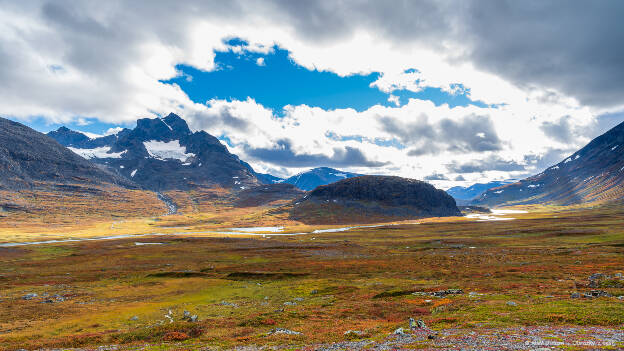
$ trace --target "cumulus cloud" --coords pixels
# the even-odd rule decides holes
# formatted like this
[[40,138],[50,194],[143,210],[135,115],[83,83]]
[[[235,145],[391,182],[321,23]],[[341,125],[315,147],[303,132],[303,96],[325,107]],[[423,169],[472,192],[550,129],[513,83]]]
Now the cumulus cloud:
[[457,121],[447,118],[442,119],[436,123],[430,123],[426,115],[419,116],[415,122],[407,123],[401,122],[397,118],[385,117],[379,118],[383,130],[398,137],[403,142],[408,145],[419,145],[409,150],[409,155],[416,156],[439,153],[441,149],[459,153],[494,151],[501,149],[501,141],[494,130],[492,122],[488,116],[471,114],[463,117]]
[[332,167],[379,167],[387,164],[387,162],[373,161],[368,159],[359,149],[347,146],[343,148],[334,148],[332,156],[327,156],[323,154],[298,154],[293,151],[291,141],[287,139],[278,140],[274,148],[269,148],[247,149],[246,154],[250,157],[274,164],[289,167],[315,167],[320,165],[324,165]]
[[443,174],[439,173],[435,173],[424,177],[423,180],[429,181],[444,180],[449,180],[449,178]]
[[516,171],[521,171],[525,169],[524,166],[513,160],[506,160],[497,156],[491,156],[485,159],[473,160],[464,163],[454,162],[447,165],[447,168],[453,172],[458,173],[474,173],[488,171],[503,171],[507,172]]
[[543,130],[545,134],[560,142],[564,143],[568,143],[573,140],[574,136],[573,126],[570,123],[567,117],[563,117],[555,122],[546,121],[542,123],[541,129]]

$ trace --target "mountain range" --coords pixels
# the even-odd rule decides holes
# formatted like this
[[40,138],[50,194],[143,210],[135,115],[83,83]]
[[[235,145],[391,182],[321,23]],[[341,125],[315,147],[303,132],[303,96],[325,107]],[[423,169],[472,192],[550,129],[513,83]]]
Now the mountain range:
[[361,176],[363,175],[349,172],[341,171],[336,169],[325,167],[320,167],[318,168],[314,168],[277,182],[291,184],[302,190],[308,191],[314,189],[319,186],[333,183],[343,179]]
[[81,133],[63,127],[47,134],[77,154],[96,163],[106,166],[147,189],[159,191],[170,190],[185,190],[208,186],[219,186],[242,189],[261,184],[249,165],[243,162],[235,155],[230,153],[224,145],[215,137],[203,131],[191,132],[186,122],[176,114],[172,113],[163,118],[139,119],[134,129],[124,129],[116,134],[92,139]]
[[490,189],[473,201],[475,205],[497,206],[535,204],[547,204],[568,205],[593,202],[600,202],[620,200],[624,197],[624,123],[622,123],[593,140],[584,147],[566,158],[557,164],[536,175],[517,182]]
[[[163,118],[140,118],[135,128],[122,130],[113,135],[91,138],[83,133],[63,127],[44,135],[16,122],[0,118],[0,186],[5,189],[31,187],[47,182],[56,183],[81,182],[91,184],[112,184],[127,188],[139,188],[156,191],[185,190],[217,186],[240,191],[266,184],[291,184],[302,190],[310,191],[329,184],[356,184],[342,181],[363,176],[326,167],[315,168],[285,179],[257,172],[248,164],[233,154],[215,137],[203,131],[192,132],[186,122],[176,114],[172,113]],[[475,184],[469,187],[455,187],[447,190],[459,203],[493,207],[542,203],[563,205],[618,200],[624,196],[624,122],[592,141],[583,148],[537,175],[515,182],[501,181]],[[273,197],[281,191],[269,189]],[[295,196],[298,192],[288,190],[289,196]]]
[[476,183],[466,187],[458,186],[453,187],[446,190],[448,194],[452,196],[458,203],[464,205],[470,203],[474,199],[478,197],[486,191],[492,188],[499,187],[503,185],[512,183],[515,181],[507,180],[505,181],[494,181],[486,183]]
[[209,185],[217,185],[242,189],[262,184],[286,183],[306,191],[344,179],[359,176],[358,174],[325,167],[314,168],[285,179],[268,174],[256,172],[250,165],[229,152],[216,138],[203,131],[192,133],[184,119],[172,113],[163,118],[139,119],[135,129],[124,129],[113,135],[91,138],[83,133],[62,127],[46,134],[74,152],[96,163],[110,167],[116,172],[149,189],[156,190],[187,189]]

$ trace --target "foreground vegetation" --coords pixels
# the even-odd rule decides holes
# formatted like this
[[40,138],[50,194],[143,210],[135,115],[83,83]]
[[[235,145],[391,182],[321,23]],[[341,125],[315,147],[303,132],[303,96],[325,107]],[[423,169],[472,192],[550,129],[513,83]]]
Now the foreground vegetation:
[[[0,248],[0,348],[84,347],[113,344],[136,345],[176,345],[182,350],[203,344],[226,348],[238,345],[288,345],[292,347],[357,339],[382,340],[399,327],[406,328],[409,317],[422,320],[435,331],[455,328],[477,330],[523,326],[605,326],[621,332],[624,321],[624,283],[624,208],[604,207],[595,209],[545,210],[515,215],[516,220],[480,222],[463,218],[444,219],[296,236],[236,237],[193,234],[51,244]],[[169,216],[152,223],[164,228],[190,221],[198,227],[217,214],[188,216]],[[236,214],[249,219],[260,214],[248,209]],[[302,334],[270,333],[279,327]],[[592,290],[600,291],[601,297],[581,297]],[[262,223],[274,223],[278,217],[261,217]],[[219,223],[237,223],[234,217]]]

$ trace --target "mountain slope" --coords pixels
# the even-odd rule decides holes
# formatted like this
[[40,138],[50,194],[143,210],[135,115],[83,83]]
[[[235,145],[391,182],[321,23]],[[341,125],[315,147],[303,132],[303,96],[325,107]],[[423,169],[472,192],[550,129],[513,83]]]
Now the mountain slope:
[[59,184],[77,183],[94,184],[114,184],[126,187],[136,188],[135,184],[94,164],[70,151],[51,138],[24,125],[0,117],[0,188],[7,190],[17,190],[42,185],[46,183]]
[[539,174],[517,182],[488,190],[473,202],[474,204],[492,206],[531,204],[542,203],[563,205],[620,200],[624,198],[624,122],[596,138],[584,147],[559,163]]
[[183,119],[172,113],[164,118],[139,119],[135,128],[131,130],[125,129],[115,135],[86,140],[67,128],[47,133],[76,153],[95,162],[110,167],[120,174],[148,189],[157,190],[186,190],[204,186],[220,185],[231,188],[242,189],[261,184],[250,169],[234,155],[215,137],[203,131],[193,133]]
[[513,181],[494,181],[486,183],[476,183],[471,185],[467,187],[456,186],[449,189],[445,191],[450,195],[459,203],[468,203],[475,198],[479,196],[489,189],[502,186],[508,184],[513,183]]
[[461,214],[453,198],[445,192],[427,183],[421,181],[392,176],[361,176],[342,180],[331,184],[320,186],[310,192],[302,199],[294,204],[291,214],[292,218],[307,223],[359,223],[427,217],[454,216],[460,216]]
[[292,184],[298,188],[307,191],[312,190],[319,186],[333,183],[344,179],[361,176],[361,174],[352,173],[338,170],[326,167],[321,167],[317,168],[314,168],[283,180],[283,183]]

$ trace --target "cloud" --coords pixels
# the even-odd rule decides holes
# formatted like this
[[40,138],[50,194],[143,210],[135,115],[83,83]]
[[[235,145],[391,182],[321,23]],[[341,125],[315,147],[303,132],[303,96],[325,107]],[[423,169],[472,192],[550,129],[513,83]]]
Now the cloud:
[[463,181],[467,180],[461,175],[457,175],[459,176],[456,176],[454,180],[457,181]]
[[423,180],[431,181],[438,180],[448,180],[450,179],[446,176],[440,173],[435,173],[424,177]]
[[[296,2],[279,0],[254,2],[226,1],[36,1],[5,3],[0,10],[0,114],[27,121],[37,115],[56,123],[95,119],[108,123],[127,124],[139,118],[176,112],[187,119],[194,130],[203,129],[227,142],[230,149],[245,159],[256,151],[255,165],[267,170],[278,165],[287,173],[296,169],[275,157],[280,154],[297,165],[325,162],[356,167],[376,166],[376,172],[420,178],[443,171],[448,164],[459,170],[492,169],[463,175],[469,181],[490,177],[505,177],[514,172],[532,172],[554,158],[555,150],[575,149],[622,119],[624,84],[622,64],[624,25],[620,17],[624,3],[616,1],[572,2],[562,0],[510,2],[470,0],[459,3],[428,0],[399,2],[392,5],[373,1],[330,1]],[[176,68],[180,63],[204,71],[216,70],[215,52],[231,50],[242,55],[251,51],[258,60],[276,46],[288,50],[291,61],[310,70],[333,72],[341,76],[378,72],[380,78],[371,85],[383,91],[396,106],[375,106],[360,112],[350,109],[323,110],[313,106],[288,106],[282,111],[272,111],[250,99],[243,101],[218,99],[195,102],[177,85],[161,83],[181,74]],[[427,88],[466,95],[472,101],[482,101],[486,106],[451,107],[443,102],[425,101]],[[405,100],[403,91],[419,92],[420,99]],[[289,141],[281,152],[276,141]],[[229,43],[232,38],[241,38],[245,43]]]
[[478,66],[522,86],[547,87],[576,98],[583,104],[606,107],[620,105],[624,87],[620,82],[624,80],[624,70],[621,65],[624,49],[619,43],[624,39],[624,27],[620,15],[624,10],[624,3],[620,1],[604,1],[587,3],[582,1],[525,1],[521,2],[473,1],[467,6],[465,16],[460,17],[461,26],[467,34],[466,39],[470,48],[468,58]]
[[473,173],[489,171],[506,171],[504,172],[520,171],[525,170],[524,166],[512,160],[505,160],[497,156],[491,156],[487,158],[479,160],[474,160],[462,163],[454,162],[447,165],[447,168],[454,173]]
[[419,156],[427,154],[434,154],[444,150],[460,153],[494,151],[502,149],[501,141],[493,127],[491,119],[487,116],[473,114],[464,116],[459,121],[445,118],[436,123],[429,123],[428,117],[424,115],[419,116],[416,122],[404,123],[395,118],[385,117],[378,118],[383,130],[397,137],[407,145],[418,145],[407,152],[411,156]]
[[342,167],[380,167],[387,164],[387,162],[371,161],[358,149],[352,147],[338,148],[333,148],[333,155],[329,156],[321,154],[299,154],[292,150],[292,142],[287,139],[278,140],[274,148],[267,148],[247,149],[246,154],[255,159],[277,165],[292,167],[315,167],[319,166]]
[[572,141],[574,137],[574,133],[573,128],[569,121],[567,117],[562,117],[556,122],[552,122],[546,121],[542,123],[541,128],[545,134],[560,142],[564,143],[568,143]]
[[574,148],[568,148],[564,149],[558,148],[550,148],[539,154],[529,154],[524,156],[524,163],[531,166],[536,172],[540,172],[547,168],[560,162],[566,157],[570,155],[577,150]]

